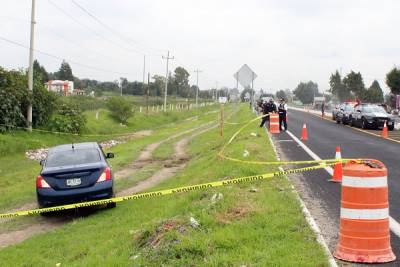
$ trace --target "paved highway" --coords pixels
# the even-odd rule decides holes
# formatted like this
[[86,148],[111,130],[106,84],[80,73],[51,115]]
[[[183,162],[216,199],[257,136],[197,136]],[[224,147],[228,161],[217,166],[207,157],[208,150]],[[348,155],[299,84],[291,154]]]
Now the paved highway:
[[[308,141],[303,142],[307,147],[318,156],[323,159],[329,159],[334,158],[336,146],[342,146],[342,158],[368,158],[377,159],[383,162],[388,169],[388,175],[390,207],[390,215],[395,221],[400,222],[400,166],[399,161],[400,153],[400,144],[398,143],[355,130],[322,118],[306,112],[290,110],[288,115],[289,117],[288,130],[300,140],[303,123],[306,123],[308,131]],[[295,176],[294,182],[298,190],[304,199],[312,214],[316,219],[319,225],[331,251],[335,249],[339,227],[340,199],[340,184],[336,183],[332,183],[328,181],[332,177],[324,170],[320,170]],[[273,135],[273,140],[282,159],[291,160],[300,160],[311,159],[310,155],[294,141],[292,137],[287,133],[284,132],[278,135]],[[398,258],[400,257],[400,228],[398,224],[394,223],[392,229],[392,245],[394,252]],[[395,262],[384,266],[400,266],[400,259]],[[397,232],[397,236],[393,231]]]

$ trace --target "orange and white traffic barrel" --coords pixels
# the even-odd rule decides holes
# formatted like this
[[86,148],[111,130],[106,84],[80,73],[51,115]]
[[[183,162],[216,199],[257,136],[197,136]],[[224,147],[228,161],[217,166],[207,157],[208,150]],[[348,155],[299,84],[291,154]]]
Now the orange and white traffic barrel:
[[387,178],[387,170],[382,162],[375,160],[368,160],[361,163],[353,161],[345,164],[343,171],[340,218],[340,223],[339,242],[336,250],[333,255],[339,259],[352,262],[367,263],[381,263],[393,261],[396,258],[392,251],[390,240],[389,215],[388,187]]
[[279,124],[279,114],[274,113],[270,113],[269,115],[270,119],[270,125],[269,129],[270,133],[274,134],[279,133],[280,133]]

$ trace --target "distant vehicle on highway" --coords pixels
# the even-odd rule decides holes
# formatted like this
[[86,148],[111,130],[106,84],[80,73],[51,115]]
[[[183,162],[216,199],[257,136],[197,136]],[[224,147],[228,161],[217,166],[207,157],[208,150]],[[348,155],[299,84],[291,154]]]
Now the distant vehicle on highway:
[[370,104],[364,103],[355,106],[353,111],[351,115],[350,122],[351,126],[356,126],[365,129],[371,128],[376,129],[380,128],[384,126],[385,120],[389,131],[394,129],[394,120],[393,116],[387,113],[383,107],[375,104]]
[[[115,157],[113,153],[108,153],[105,155],[100,145],[95,142],[62,145],[50,148],[46,159],[41,161],[42,169],[39,176],[37,176],[36,183],[37,200],[40,208],[58,205],[110,198],[114,196],[113,177],[111,168],[106,159]],[[115,207],[116,203],[108,203],[106,207]]]
[[351,116],[354,110],[354,106],[358,103],[350,102],[346,102],[342,104],[339,107],[335,117],[338,124],[342,123],[345,125],[349,124]]

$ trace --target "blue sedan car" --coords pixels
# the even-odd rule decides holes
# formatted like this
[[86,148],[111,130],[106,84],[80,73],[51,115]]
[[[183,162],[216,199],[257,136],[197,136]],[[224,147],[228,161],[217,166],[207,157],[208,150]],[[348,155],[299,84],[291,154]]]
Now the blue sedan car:
[[[39,176],[37,176],[36,183],[37,200],[40,208],[58,205],[110,198],[114,196],[113,177],[111,167],[107,162],[107,158],[113,158],[114,154],[108,152],[106,156],[99,144],[95,142],[82,143],[63,145],[50,148],[46,159],[41,161],[42,169]],[[115,207],[115,203],[109,203],[107,207]]]

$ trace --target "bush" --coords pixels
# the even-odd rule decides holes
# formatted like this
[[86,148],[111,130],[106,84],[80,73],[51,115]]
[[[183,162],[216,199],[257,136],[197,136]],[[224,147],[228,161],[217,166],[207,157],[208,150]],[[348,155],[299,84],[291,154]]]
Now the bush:
[[55,93],[47,91],[43,86],[35,86],[33,92],[33,103],[32,116],[33,126],[37,127],[38,126],[43,126],[47,124],[50,120],[53,114],[57,108],[57,103],[58,97]]
[[26,125],[25,118],[22,113],[20,106],[20,103],[17,97],[9,91],[0,89],[0,132],[6,131],[22,125]]
[[86,119],[81,111],[78,106],[70,103],[61,103],[61,104],[55,115],[54,114],[50,123],[50,130],[54,131],[63,132],[73,133],[77,134],[82,132],[84,128],[86,123]]
[[118,96],[119,97],[112,97],[107,100],[107,107],[110,112],[112,117],[118,121],[118,122],[126,124],[129,118],[133,116],[134,113],[132,109],[132,105],[129,101],[122,97]]
[[26,72],[13,70],[8,71],[0,67],[0,124],[7,124],[0,127],[0,131],[9,130],[18,127],[26,127],[26,122],[27,108],[30,102],[33,106],[32,115],[32,122],[33,126],[41,126],[47,124],[56,108],[57,96],[53,93],[46,90],[37,73],[34,77],[33,94],[30,94],[27,89],[27,76]]

